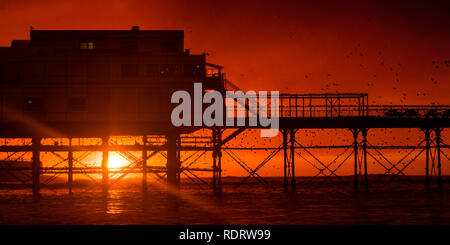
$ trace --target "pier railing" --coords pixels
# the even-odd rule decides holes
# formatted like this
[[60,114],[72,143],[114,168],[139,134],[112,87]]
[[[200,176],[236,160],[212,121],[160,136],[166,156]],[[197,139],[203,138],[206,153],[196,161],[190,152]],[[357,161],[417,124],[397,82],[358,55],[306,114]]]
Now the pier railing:
[[[279,118],[330,118],[353,117],[368,117],[391,118],[450,118],[450,105],[368,105],[368,101],[367,94],[280,94],[278,98]],[[247,100],[245,104],[237,102],[233,103],[228,103],[226,108],[228,115],[234,113],[237,118],[243,116],[248,117],[262,112],[267,113],[268,117],[272,116],[272,100],[269,94],[267,99],[262,99],[257,95],[252,97],[247,95]],[[251,103],[259,110],[252,111]]]

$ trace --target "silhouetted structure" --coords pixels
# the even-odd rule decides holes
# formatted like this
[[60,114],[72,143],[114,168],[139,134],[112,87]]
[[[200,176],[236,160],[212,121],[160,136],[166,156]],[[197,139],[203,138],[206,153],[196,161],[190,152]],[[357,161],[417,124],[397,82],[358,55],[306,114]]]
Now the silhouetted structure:
[[[223,90],[223,83],[219,66],[206,63],[204,54],[194,55],[185,50],[183,41],[184,35],[183,31],[147,31],[135,26],[131,30],[125,31],[91,30],[76,31],[30,30],[30,40],[14,40],[10,47],[1,47],[0,52],[0,80],[1,84],[0,99],[0,137],[33,137],[33,146],[37,148],[42,137],[100,137],[106,141],[109,135],[167,135],[169,141],[176,140],[181,130],[174,131],[170,126],[171,94],[177,90],[192,90],[194,82],[202,82],[205,89]],[[38,174],[39,156],[39,149],[33,148],[34,157],[33,166],[34,176]],[[171,173],[175,171],[177,163],[168,164]],[[104,160],[104,176],[108,174],[107,162]],[[172,159],[173,154],[169,154],[169,161],[177,161]]]
[[[192,90],[194,82],[202,82],[205,89],[224,89],[218,72],[215,77],[207,76],[208,63],[205,62],[205,55],[193,55],[183,48],[183,31],[147,31],[134,27],[128,31],[60,31],[30,30],[31,40],[13,40],[11,47],[1,48],[2,66],[2,104],[0,108],[1,121],[6,124],[0,129],[3,136],[28,136],[34,133],[50,136],[57,134],[68,136],[85,136],[137,134],[143,133],[154,134],[163,134],[167,131],[171,108],[170,97],[174,90]],[[26,123],[31,121],[38,122],[55,132],[41,132]]]
[[[31,170],[33,192],[38,195],[40,186],[40,175],[44,173],[67,174],[70,192],[72,188],[72,174],[101,173],[104,191],[108,189],[108,181],[111,174],[121,174],[120,178],[129,173],[142,173],[143,189],[147,188],[147,173],[152,173],[174,186],[179,186],[181,172],[204,182],[193,173],[197,171],[212,171],[212,188],[221,191],[222,152],[226,154],[250,174],[242,182],[253,176],[261,184],[267,183],[256,172],[279,152],[284,151],[284,187],[296,189],[295,166],[296,150],[303,150],[307,154],[312,154],[295,137],[297,130],[333,128],[352,131],[353,145],[325,147],[352,149],[354,164],[354,187],[357,191],[360,180],[358,176],[364,176],[364,187],[368,190],[368,149],[379,149],[368,144],[367,131],[371,128],[420,128],[425,134],[425,145],[411,146],[426,152],[426,185],[429,189],[429,155],[432,149],[436,150],[437,167],[439,188],[442,188],[440,148],[449,146],[441,144],[441,130],[450,126],[450,106],[368,106],[368,94],[280,94],[280,129],[284,142],[276,148],[265,147],[261,150],[273,150],[265,160],[255,169],[250,168],[232,150],[256,149],[251,147],[226,147],[227,143],[250,127],[211,127],[211,136],[191,137],[182,135],[206,127],[172,127],[170,121],[171,104],[170,99],[172,92],[180,89],[192,91],[194,82],[202,82],[204,90],[239,90],[237,86],[226,80],[220,66],[207,63],[204,55],[191,55],[183,46],[183,31],[143,31],[135,27],[128,31],[46,31],[30,30],[31,40],[15,40],[10,47],[0,48],[1,86],[0,137],[32,138],[31,142],[19,145],[0,145],[0,152],[12,153],[1,163],[0,169],[6,171]],[[101,168],[75,167],[74,151],[103,151]],[[67,167],[41,167],[40,152],[68,152]],[[180,157],[180,151],[212,152],[212,168],[196,168],[192,166],[197,158],[193,155],[182,161]],[[131,162],[127,168],[112,170],[108,167],[108,151],[121,151],[123,156]],[[121,145],[108,139],[114,135],[131,135],[143,139],[141,144]],[[31,167],[17,166],[16,161],[8,161],[11,156],[21,152],[33,152],[32,162],[27,162]],[[72,145],[72,138],[95,137],[102,139],[99,145]],[[160,152],[168,161],[165,167],[147,166],[148,159]],[[41,139],[49,137],[69,138],[69,145],[43,145]],[[388,167],[384,166],[387,174],[401,175],[404,169],[390,162]],[[320,175],[329,170],[330,175],[338,177],[330,166],[319,161],[317,168]],[[142,151],[142,159],[126,152]],[[224,130],[234,130],[223,139]],[[190,157],[195,160],[187,162]],[[434,138],[429,136],[434,132]]]

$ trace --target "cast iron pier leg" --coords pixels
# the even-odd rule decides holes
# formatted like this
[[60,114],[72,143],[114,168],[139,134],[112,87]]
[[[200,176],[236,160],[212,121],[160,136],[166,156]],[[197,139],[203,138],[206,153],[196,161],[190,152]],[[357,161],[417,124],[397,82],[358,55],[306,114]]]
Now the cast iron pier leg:
[[439,190],[442,190],[442,183],[441,166],[441,153],[440,149],[441,137],[440,138],[441,129],[437,128],[435,129],[436,141],[437,161],[438,175],[438,186]]
[[357,191],[358,191],[358,153],[358,133],[359,133],[358,129],[354,129],[352,130],[354,141],[353,146],[354,144],[354,190]]
[[363,128],[362,130],[363,142],[363,149],[364,167],[364,180],[365,190],[367,193],[368,189],[368,179],[367,162],[367,128]]
[[213,158],[213,188],[214,192],[219,191],[220,193],[221,189],[221,144],[222,138],[221,140],[222,134],[221,129],[213,129],[213,154],[212,152]]
[[213,156],[213,167],[212,165],[213,171],[212,181],[213,183],[213,191],[216,192],[217,188],[216,178],[217,164],[217,156],[216,152],[217,142],[217,133],[216,129],[213,129],[212,133],[213,147],[212,158]]
[[102,144],[103,148],[102,157],[102,161],[101,165],[102,169],[102,188],[103,192],[107,192],[108,190],[108,185],[109,171],[108,167],[109,157],[109,151],[108,147],[109,141],[109,137],[107,136],[102,138]]
[[147,148],[146,144],[147,142],[147,137],[145,134],[143,137],[143,141],[142,158],[142,189],[144,192],[147,191],[147,159],[148,161]]
[[32,161],[32,188],[33,194],[36,198],[40,196],[40,172],[41,170],[40,155],[41,137],[33,137],[32,140]]
[[222,140],[222,131],[220,131],[218,137],[218,142],[219,146],[217,150],[218,166],[218,191],[221,192],[222,192],[222,181],[221,177],[222,167],[222,160],[221,162],[222,154],[221,148]]
[[285,190],[289,189],[288,188],[288,170],[287,172],[288,162],[287,145],[287,130],[282,130],[283,137],[283,141],[284,159],[284,172],[283,185]]
[[429,164],[430,146],[430,128],[429,130],[428,128],[424,130],[426,143],[426,168],[425,166],[426,177],[425,182],[426,180],[426,190],[428,190],[430,189],[429,174]]
[[173,188],[178,189],[179,187],[179,167],[178,150],[177,148],[178,134],[174,133],[171,133],[166,136],[167,138],[167,182],[170,188]]
[[72,138],[69,138],[69,142],[68,159],[68,186],[70,196],[72,194],[73,184],[73,157],[72,142]]
[[293,128],[290,132],[291,154],[291,169],[290,167],[291,173],[291,186],[292,190],[295,190],[296,188],[295,169],[295,161],[294,163],[295,155],[294,157],[295,151],[295,134],[296,132]]

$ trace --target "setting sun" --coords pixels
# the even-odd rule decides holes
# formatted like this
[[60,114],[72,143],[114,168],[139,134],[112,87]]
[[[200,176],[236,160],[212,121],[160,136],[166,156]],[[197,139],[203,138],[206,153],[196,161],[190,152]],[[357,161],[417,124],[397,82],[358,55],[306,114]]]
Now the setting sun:
[[108,164],[108,168],[113,169],[117,168],[121,168],[127,166],[128,164],[126,160],[116,154],[112,153],[110,153],[108,160],[109,160]]

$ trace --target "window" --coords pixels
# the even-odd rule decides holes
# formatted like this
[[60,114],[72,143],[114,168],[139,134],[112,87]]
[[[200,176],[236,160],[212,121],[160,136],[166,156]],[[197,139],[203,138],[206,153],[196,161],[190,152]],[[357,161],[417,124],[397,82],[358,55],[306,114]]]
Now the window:
[[173,41],[165,41],[161,43],[161,51],[165,53],[178,52],[178,46],[177,42]]
[[124,41],[120,42],[120,49],[123,50],[136,50],[137,48],[137,42],[133,41]]
[[81,42],[80,45],[80,49],[85,50],[91,50],[95,49],[95,43],[93,42]]
[[138,64],[122,64],[121,69],[121,73],[122,77],[137,77],[139,74],[139,69]]
[[70,98],[68,102],[68,111],[73,112],[79,112],[86,111],[86,102],[85,98],[81,97],[76,97],[74,98]]
[[25,106],[24,104],[25,111],[30,112],[39,112],[43,111],[44,103],[42,98],[26,98],[25,101]]

